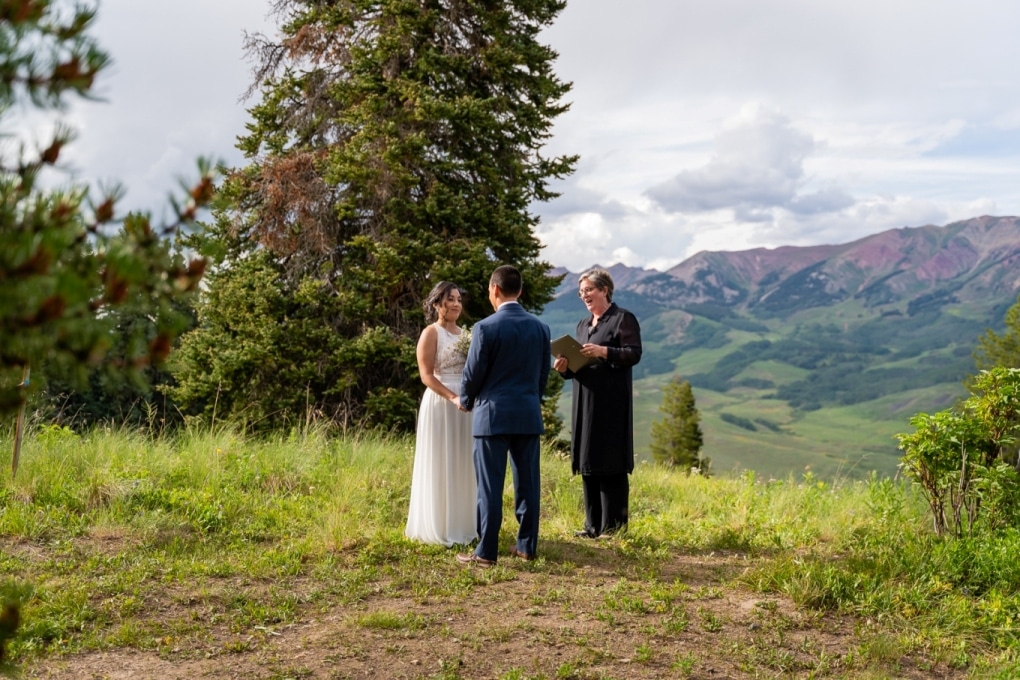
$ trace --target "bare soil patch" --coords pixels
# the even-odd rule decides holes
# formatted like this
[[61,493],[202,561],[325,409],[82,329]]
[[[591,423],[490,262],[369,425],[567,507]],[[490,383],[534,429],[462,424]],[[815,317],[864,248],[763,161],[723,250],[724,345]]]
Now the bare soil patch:
[[221,615],[220,600],[242,590],[249,598],[277,584],[226,582],[148,593],[145,604],[149,620],[191,622],[183,633],[150,650],[126,646],[39,660],[23,668],[23,678],[83,679],[304,678],[558,678],[811,678],[963,678],[967,674],[921,654],[897,656],[892,633],[866,620],[800,609],[783,597],[753,592],[735,580],[751,563],[744,555],[676,555],[651,567],[623,560],[610,545],[576,545],[567,541],[550,544],[545,556],[529,564],[506,556],[494,570],[455,564],[452,551],[438,568],[438,578],[468,580],[469,586],[441,598],[382,580],[372,594],[344,606],[315,596],[316,582],[306,576],[286,584],[303,604],[286,623],[240,629],[235,621]]

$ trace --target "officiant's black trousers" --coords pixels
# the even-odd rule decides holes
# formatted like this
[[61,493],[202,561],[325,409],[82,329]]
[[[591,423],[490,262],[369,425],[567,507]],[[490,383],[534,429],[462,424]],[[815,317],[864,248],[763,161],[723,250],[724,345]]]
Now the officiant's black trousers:
[[585,516],[585,529],[591,534],[595,536],[617,532],[626,528],[628,520],[629,486],[629,478],[627,473],[609,475],[582,475]]

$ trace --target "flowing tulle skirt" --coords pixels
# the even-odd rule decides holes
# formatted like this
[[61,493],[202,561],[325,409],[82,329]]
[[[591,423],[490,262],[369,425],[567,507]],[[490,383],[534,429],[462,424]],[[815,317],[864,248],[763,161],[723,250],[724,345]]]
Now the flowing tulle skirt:
[[[473,440],[470,414],[461,411],[453,404],[431,390],[426,390],[419,412],[408,518],[404,534],[409,538],[426,543],[448,546],[472,543],[477,537],[477,484],[473,460]],[[444,377],[441,382],[456,393],[460,391],[460,377]]]

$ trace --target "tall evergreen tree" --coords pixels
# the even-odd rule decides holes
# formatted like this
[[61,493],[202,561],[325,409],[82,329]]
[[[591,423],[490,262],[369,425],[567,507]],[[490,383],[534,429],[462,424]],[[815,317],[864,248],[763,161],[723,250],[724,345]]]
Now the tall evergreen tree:
[[652,422],[650,449],[656,462],[690,471],[696,469],[703,474],[708,474],[710,467],[710,460],[699,455],[703,444],[703,436],[700,426],[700,414],[696,407],[692,389],[689,382],[676,378],[663,387],[663,403],[659,410],[664,414],[663,420]]
[[[564,0],[277,0],[275,7],[282,21],[282,40],[252,37],[248,47],[257,64],[253,90],[262,94],[239,146],[250,162],[230,176],[224,189],[233,206],[217,216],[216,241],[206,244],[206,252],[220,251],[227,278],[240,275],[237,263],[257,250],[270,253],[276,287],[286,306],[296,304],[297,291],[312,287],[323,301],[318,319],[333,339],[314,357],[305,357],[319,372],[302,383],[226,393],[206,378],[210,374],[242,374],[227,364],[237,359],[231,352],[207,352],[207,362],[190,361],[188,344],[212,346],[204,337],[224,334],[241,308],[200,309],[200,327],[186,339],[177,375],[181,388],[177,395],[195,410],[208,410],[213,400],[235,412],[249,405],[224,403],[238,398],[264,400],[257,409],[279,420],[304,418],[278,399],[284,391],[299,391],[306,406],[341,421],[411,427],[421,387],[414,372],[413,347],[424,321],[420,306],[426,292],[441,278],[464,285],[467,317],[477,319],[488,313],[487,281],[493,267],[504,262],[518,266],[526,280],[522,303],[536,311],[550,299],[558,279],[548,276],[550,265],[540,259],[531,204],[554,197],[547,183],[570,173],[576,158],[542,156],[554,118],[568,108],[561,100],[570,89],[551,70],[555,53],[537,38],[564,7]],[[293,338],[281,332],[276,358],[284,362]],[[282,324],[282,318],[265,317],[266,324]]]

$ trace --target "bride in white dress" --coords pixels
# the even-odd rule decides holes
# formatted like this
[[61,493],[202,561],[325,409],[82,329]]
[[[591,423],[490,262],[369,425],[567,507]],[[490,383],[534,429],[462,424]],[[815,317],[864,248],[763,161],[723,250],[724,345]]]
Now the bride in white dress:
[[462,311],[461,291],[454,283],[440,281],[431,292],[423,305],[429,325],[423,330],[417,345],[417,361],[422,381],[427,387],[419,410],[409,509],[405,533],[408,538],[427,543],[448,546],[472,543],[477,537],[477,483],[474,466],[471,414],[460,410],[459,395],[467,348],[460,335],[464,332],[456,323]]

